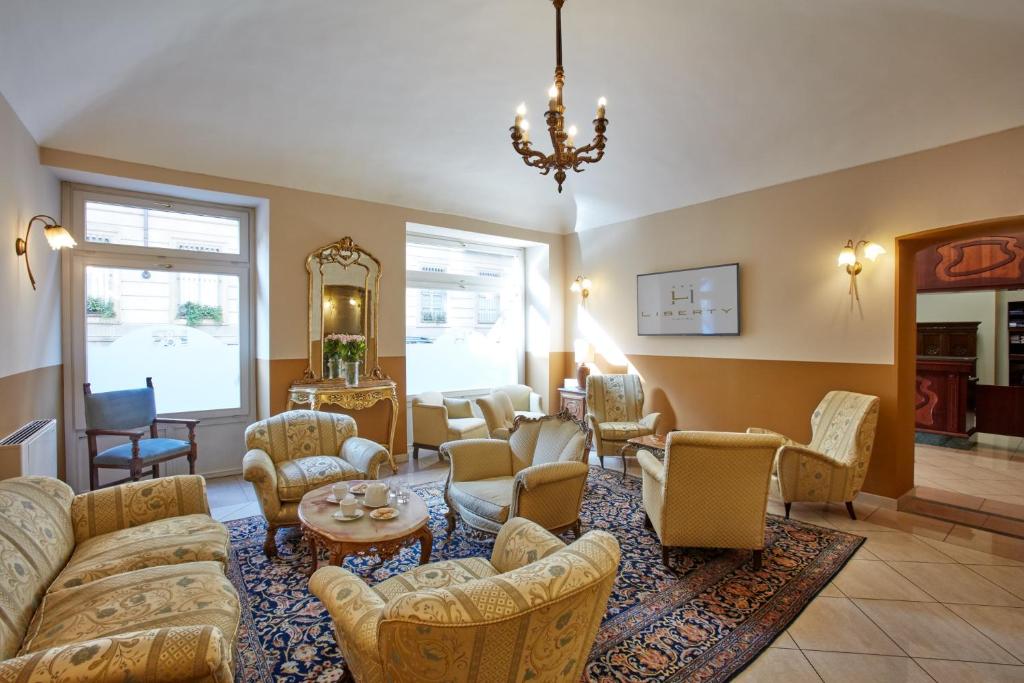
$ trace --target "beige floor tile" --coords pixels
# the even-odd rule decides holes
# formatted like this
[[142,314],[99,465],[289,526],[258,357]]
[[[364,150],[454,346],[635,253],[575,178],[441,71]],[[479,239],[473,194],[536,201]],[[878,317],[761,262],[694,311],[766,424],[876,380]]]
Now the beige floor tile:
[[1016,566],[991,566],[971,565],[971,569],[1019,598],[1024,599],[1024,567]]
[[249,483],[236,476],[206,480],[207,497],[211,508],[223,507],[242,504],[250,501],[244,487],[250,487]]
[[957,525],[946,538],[945,542],[1020,561],[1024,561],[1024,539],[1018,539],[983,530]]
[[944,554],[963,564],[980,565],[1024,566],[1024,563],[1008,558],[946,542],[925,538],[921,538],[924,542]]
[[862,544],[854,554],[850,560],[881,561],[877,556],[872,553]]
[[[851,560],[832,581],[844,595],[851,598],[884,599],[922,601],[934,601],[934,598],[916,586],[885,563],[859,560]],[[939,566],[957,566],[955,565],[935,565]]]
[[1019,666],[938,660],[920,659],[917,663],[927,671],[937,683],[1019,683],[1024,680],[1024,666]]
[[905,657],[807,651],[805,654],[818,674],[825,683],[861,683],[868,681],[875,683],[931,683],[931,678],[912,658]]
[[980,631],[1014,655],[1021,661],[1013,663],[1024,663],[1024,609],[1018,608],[968,605],[951,605],[948,607]]
[[803,653],[798,650],[775,648],[770,648],[765,650],[745,669],[733,680],[739,683],[764,683],[770,681],[787,681],[787,683],[821,683],[821,680],[805,657]]
[[1024,539],[1024,521],[1016,519],[1010,519],[992,514],[986,521],[983,526],[985,529],[997,532],[1003,534],[1009,534]]
[[1024,601],[964,565],[914,562],[888,562],[890,566],[938,601],[944,603],[1024,607]]
[[892,530],[882,532],[870,531],[863,531],[858,534],[867,538],[864,547],[880,559],[888,561],[912,561],[950,563],[955,561],[951,558],[943,554],[915,536],[908,533]]
[[247,503],[243,503],[239,504],[217,507],[211,507],[210,515],[217,521],[225,521],[228,519],[234,519],[233,515],[236,511],[247,508],[249,504]]
[[866,520],[875,525],[900,530],[920,536],[925,536],[942,541],[953,527],[952,523],[918,515],[886,509],[878,508]]
[[230,508],[228,512],[222,512],[217,516],[214,517],[219,521],[224,522],[236,520],[254,516],[262,516],[262,511],[257,503],[247,503],[242,505]]
[[768,646],[774,648],[793,649],[799,649],[796,643],[788,633],[788,631],[784,631]]
[[800,648],[810,650],[839,651],[855,653],[900,655],[904,654],[891,639],[862,613],[853,602],[845,598],[816,597],[789,629],[789,633]]
[[[949,608],[937,603],[857,599],[855,604],[909,655],[915,657],[941,658],[970,661],[1017,664],[1016,660],[1001,647],[968,624]],[[982,608],[987,609],[1013,609],[1009,608]],[[836,650],[843,648],[826,648]]]

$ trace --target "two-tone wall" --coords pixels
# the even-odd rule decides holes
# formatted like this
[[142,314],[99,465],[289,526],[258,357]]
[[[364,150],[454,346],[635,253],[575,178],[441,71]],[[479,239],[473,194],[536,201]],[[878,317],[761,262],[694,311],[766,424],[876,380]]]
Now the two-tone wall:
[[[875,451],[865,489],[884,496],[900,496],[913,484],[913,434],[896,410],[895,325],[897,311],[895,238],[938,227],[1024,213],[1024,127],[918,153],[682,208],[572,235],[566,250],[566,273],[584,272],[595,283],[586,310],[573,298],[567,310],[566,344],[582,336],[595,342],[602,357],[627,359],[645,379],[651,409],[667,412],[667,427],[740,430],[756,425],[780,430],[799,440],[810,438],[809,414],[829,389],[847,389],[881,396],[882,408]],[[636,332],[635,279],[636,274],[734,262],[741,263],[741,337],[639,337]],[[848,276],[836,264],[837,253],[847,240],[870,239],[890,250],[876,263],[868,263],[859,279],[860,305],[848,296]]]
[[16,257],[13,247],[17,237],[23,237],[28,219],[37,214],[47,214],[60,219],[60,185],[55,175],[39,163],[36,143],[3,97],[0,97],[0,244],[0,384],[0,439],[30,419],[61,418],[61,393],[60,300],[61,284],[59,255],[50,249],[42,233],[41,224],[36,222],[29,243],[29,254],[38,289],[32,290],[23,258]]

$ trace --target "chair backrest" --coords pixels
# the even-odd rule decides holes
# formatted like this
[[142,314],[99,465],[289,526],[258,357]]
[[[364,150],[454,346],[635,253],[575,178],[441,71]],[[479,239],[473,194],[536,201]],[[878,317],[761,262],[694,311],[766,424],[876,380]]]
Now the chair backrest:
[[776,451],[783,442],[782,438],[774,435],[709,432],[670,432],[666,439],[664,504],[662,530],[662,543],[707,547],[759,548],[763,546],[767,502],[772,468]]
[[591,375],[586,379],[587,411],[596,417],[598,422],[637,422],[643,417],[644,392],[639,376],[630,374],[619,375]]
[[619,544],[610,533],[592,530],[569,546],[526,565],[502,574],[443,589],[425,589],[402,595],[386,604],[378,630],[378,646],[385,680],[403,683],[436,680],[463,682],[482,680],[508,680],[579,681],[605,611],[620,559]]
[[47,589],[67,563],[75,544],[70,509],[74,494],[68,485],[56,479],[45,477],[19,477],[0,482],[0,556],[3,565],[0,574],[0,609],[4,610],[0,622],[0,660],[16,656],[33,615]]
[[422,392],[412,398],[412,405],[422,404],[439,406],[444,404],[444,396],[439,392]]
[[245,431],[246,448],[264,450],[275,463],[316,455],[338,455],[344,441],[357,435],[356,421],[348,415],[308,410],[294,410],[285,412],[252,424]]
[[142,388],[92,393],[88,382],[84,386],[85,421],[87,429],[125,430],[151,426],[156,417],[155,395],[151,377],[146,379],[147,386]]
[[515,411],[530,411],[530,397],[533,391],[530,386],[522,384],[512,384],[495,388],[493,393],[502,392],[508,396]]
[[488,429],[492,436],[499,429],[511,429],[515,418],[515,409],[511,399],[505,392],[496,390],[489,395],[477,399],[477,404],[486,422]]
[[584,425],[564,413],[534,418],[520,416],[516,418],[509,439],[513,460],[513,474],[527,467],[551,462],[584,461],[589,445],[589,432]]
[[878,419],[880,402],[879,397],[844,391],[829,391],[812,414],[812,439],[809,445],[811,449],[824,453],[847,465],[853,466],[858,490],[866,474],[873,446]]

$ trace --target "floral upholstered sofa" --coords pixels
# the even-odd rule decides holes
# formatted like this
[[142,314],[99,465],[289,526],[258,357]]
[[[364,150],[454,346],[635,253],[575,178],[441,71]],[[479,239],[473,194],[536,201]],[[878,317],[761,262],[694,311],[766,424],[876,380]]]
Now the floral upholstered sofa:
[[210,517],[202,476],[173,476],[75,495],[67,484],[48,477],[24,477],[0,481],[0,662],[0,681],[60,681],[67,683],[90,681],[206,681],[222,683],[232,680],[234,643],[239,617],[238,597],[224,570],[228,555],[227,529]]

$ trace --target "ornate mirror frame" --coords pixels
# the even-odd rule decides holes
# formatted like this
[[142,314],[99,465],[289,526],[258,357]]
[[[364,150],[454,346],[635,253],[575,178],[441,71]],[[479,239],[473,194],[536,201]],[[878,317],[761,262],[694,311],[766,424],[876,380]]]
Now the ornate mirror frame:
[[[350,268],[364,269],[363,282],[364,291],[370,294],[363,299],[370,304],[363,307],[362,320],[363,334],[368,342],[361,372],[361,376],[373,379],[387,379],[379,365],[378,350],[379,306],[382,266],[378,259],[355,243],[351,237],[347,236],[338,241],[324,246],[310,253],[305,260],[308,279],[308,324],[307,329],[308,363],[303,380],[310,382],[330,381],[323,378],[323,362],[322,339],[324,331],[323,318],[323,272],[326,265],[335,264],[346,270]],[[319,316],[320,340],[313,340],[314,316]]]

